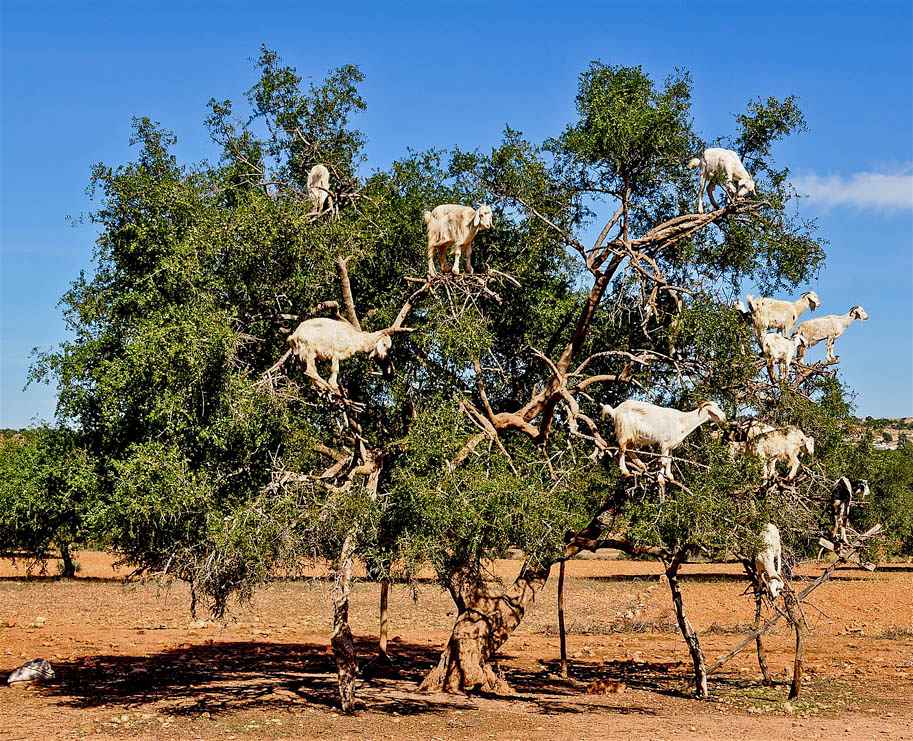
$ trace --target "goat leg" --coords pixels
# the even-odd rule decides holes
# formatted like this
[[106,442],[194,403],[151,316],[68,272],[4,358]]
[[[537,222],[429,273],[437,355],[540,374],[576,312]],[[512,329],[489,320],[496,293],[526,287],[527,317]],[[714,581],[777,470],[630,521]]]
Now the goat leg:
[[331,361],[331,374],[329,380],[329,384],[334,390],[338,392],[339,390],[337,379],[339,371],[339,359],[334,357]]
[[428,262],[428,275],[432,276],[436,274],[434,263],[434,257],[437,249],[429,239],[429,241],[427,252]]

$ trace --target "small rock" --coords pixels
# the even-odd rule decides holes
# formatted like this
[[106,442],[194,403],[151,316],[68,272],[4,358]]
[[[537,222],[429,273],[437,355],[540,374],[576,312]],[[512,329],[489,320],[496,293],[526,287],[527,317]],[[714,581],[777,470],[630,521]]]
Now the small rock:
[[17,668],[8,676],[7,683],[11,685],[16,683],[33,682],[41,682],[53,680],[56,675],[50,663],[41,657],[28,662]]

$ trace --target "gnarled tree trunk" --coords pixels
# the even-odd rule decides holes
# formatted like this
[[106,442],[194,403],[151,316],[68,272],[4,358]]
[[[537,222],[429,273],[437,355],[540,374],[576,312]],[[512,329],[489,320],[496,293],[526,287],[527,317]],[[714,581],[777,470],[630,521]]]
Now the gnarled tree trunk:
[[425,678],[419,687],[421,691],[454,693],[476,691],[510,695],[512,691],[508,684],[497,672],[494,659],[498,650],[506,641],[522,620],[526,611],[547,579],[550,565],[538,569],[524,568],[509,591],[496,590],[493,585],[477,585],[455,598],[459,611],[451,636],[436,666]]
[[[438,663],[425,678],[419,688],[424,691],[457,693],[476,690],[503,694],[511,692],[509,685],[496,671],[494,661],[497,652],[518,626],[548,578],[552,563],[537,566],[525,565],[509,591],[495,590],[491,585],[482,585],[462,592],[452,587],[450,591],[458,610],[458,616],[449,640],[442,653]],[[600,537],[605,527],[601,518],[609,509],[604,506],[585,528],[576,533],[568,533],[562,559],[569,559],[584,550],[595,551],[602,548],[615,548],[633,555],[660,555],[659,549],[633,546],[627,541]]]
[[58,544],[61,560],[61,576],[64,578],[74,578],[76,574],[76,568],[75,563],[73,560],[69,545],[66,541],[61,540]]
[[338,687],[341,711],[347,714],[354,712],[355,698],[355,684],[357,671],[356,652],[348,620],[349,600],[355,544],[355,536],[350,533],[344,540],[336,566],[332,596],[334,612],[333,617],[333,630],[331,640],[338,676]]

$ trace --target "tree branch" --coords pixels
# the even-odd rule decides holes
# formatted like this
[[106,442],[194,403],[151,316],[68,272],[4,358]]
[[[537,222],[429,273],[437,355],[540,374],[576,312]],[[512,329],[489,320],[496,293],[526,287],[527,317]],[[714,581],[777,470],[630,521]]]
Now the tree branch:
[[341,256],[336,258],[336,263],[339,273],[340,282],[342,295],[348,322],[361,332],[361,326],[357,316],[347,266],[347,264],[351,257],[342,258]]

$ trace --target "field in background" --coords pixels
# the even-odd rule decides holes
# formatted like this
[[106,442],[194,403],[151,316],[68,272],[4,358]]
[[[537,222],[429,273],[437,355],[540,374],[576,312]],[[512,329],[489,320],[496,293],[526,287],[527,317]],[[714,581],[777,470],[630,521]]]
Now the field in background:
[[[432,582],[393,588],[390,601],[391,651],[397,661],[394,675],[365,677],[358,691],[367,708],[351,719],[335,713],[333,662],[327,639],[331,616],[328,582],[318,573],[311,580],[282,582],[260,592],[225,625],[190,617],[188,592],[182,585],[163,590],[151,584],[122,584],[105,554],[81,553],[78,579],[22,578],[21,568],[0,560],[0,678],[26,660],[40,656],[53,662],[59,681],[45,688],[0,687],[0,738],[209,738],[496,739],[721,738],[913,738],[913,564],[890,564],[872,573],[847,568],[816,592],[807,616],[812,626],[807,645],[805,697],[793,706],[785,702],[787,687],[761,687],[753,651],[747,651],[711,680],[711,702],[689,699],[688,654],[674,624],[667,587],[660,581],[657,563],[585,558],[568,564],[567,607],[572,673],[583,685],[572,688],[554,679],[557,651],[554,577],[528,618],[504,648],[500,665],[517,694],[510,698],[432,696],[415,693],[416,681],[432,666],[453,622],[453,604]],[[697,564],[686,567],[682,586],[689,611],[710,658],[733,646],[752,619],[753,603],[738,565]],[[364,655],[370,656],[376,631],[378,586],[359,582],[353,593],[351,623]],[[783,679],[791,658],[791,636],[783,627],[768,640],[770,667]],[[503,560],[492,567],[499,576],[512,578],[520,563]],[[588,694],[585,687],[601,679],[609,694]]]

